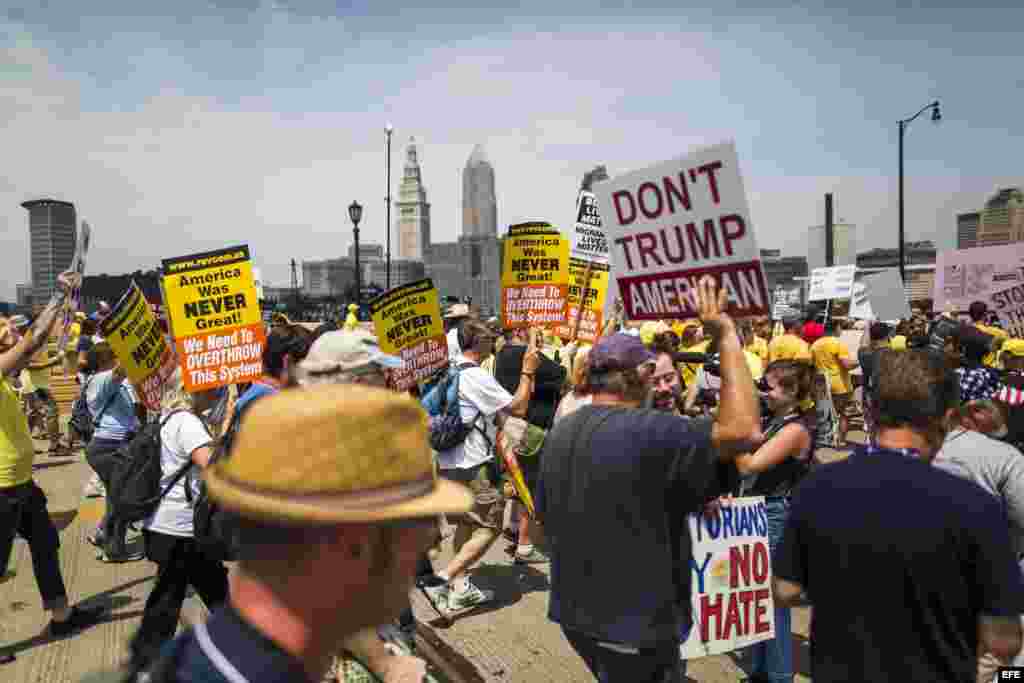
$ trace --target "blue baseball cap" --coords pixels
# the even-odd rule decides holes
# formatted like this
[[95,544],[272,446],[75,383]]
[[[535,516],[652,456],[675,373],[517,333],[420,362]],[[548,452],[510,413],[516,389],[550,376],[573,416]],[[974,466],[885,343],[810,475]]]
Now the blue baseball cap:
[[603,372],[632,369],[656,360],[656,355],[645,346],[639,337],[623,333],[617,333],[601,338],[594,346],[589,354],[591,372]]

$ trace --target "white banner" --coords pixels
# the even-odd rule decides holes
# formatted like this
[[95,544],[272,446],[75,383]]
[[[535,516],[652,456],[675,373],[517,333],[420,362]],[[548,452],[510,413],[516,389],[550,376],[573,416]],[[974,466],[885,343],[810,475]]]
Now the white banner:
[[771,306],[734,144],[725,143],[698,150],[692,154],[596,184],[594,190],[611,253],[613,278],[617,283],[628,319],[637,320],[692,317],[696,314],[691,293],[701,276],[710,275],[728,292],[730,313],[739,317],[767,314]]
[[1005,245],[939,252],[937,257],[933,298],[933,311],[944,312],[950,303],[958,311],[966,311],[974,301],[989,302],[994,292],[1002,291],[1016,284],[1024,283],[1024,242]]
[[853,286],[856,269],[855,265],[838,266],[813,269],[811,274],[808,301],[818,301],[832,299],[845,299],[850,298]]
[[690,515],[688,521],[692,547],[691,575],[691,603],[693,623],[689,636],[680,649],[682,659],[691,659],[734,651],[774,637],[774,608],[771,586],[772,577],[768,536],[767,513],[763,497],[736,498],[729,507],[723,507],[710,519],[702,514]]
[[868,320],[897,321],[911,318],[912,314],[906,295],[902,280],[897,269],[891,269],[867,276],[854,284],[849,313],[849,318]]
[[570,251],[573,258],[600,264],[609,264],[609,250],[595,196],[592,192],[580,190],[577,200],[577,211],[576,220],[570,238]]

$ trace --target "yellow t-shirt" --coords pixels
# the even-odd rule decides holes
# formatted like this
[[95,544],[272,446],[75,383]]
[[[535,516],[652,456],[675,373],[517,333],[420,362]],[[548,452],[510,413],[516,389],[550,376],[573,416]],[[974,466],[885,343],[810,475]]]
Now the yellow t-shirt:
[[[978,323],[975,323],[975,327],[980,331],[1003,340],[1010,338],[1007,332],[999,328]],[[983,364],[989,367],[996,368],[1001,368],[997,352],[990,352],[984,356],[982,360]]]
[[744,355],[753,378],[756,381],[760,380],[763,375],[763,369],[764,367],[761,358],[754,352],[750,350],[744,349]]
[[834,336],[825,336],[816,341],[810,348],[816,368],[827,376],[830,381],[832,394],[849,394],[852,390],[852,385],[848,371],[839,360],[848,360],[850,356],[848,348],[841,340]]
[[18,396],[5,377],[0,377],[0,488],[8,488],[28,482],[32,477],[32,468],[34,457],[34,447],[29,430],[27,419],[22,409]]
[[768,358],[770,363],[779,360],[811,360],[810,348],[804,340],[794,335],[788,334],[784,334],[772,340],[768,347]]
[[[684,383],[688,386],[696,380],[697,371],[701,368],[701,364],[687,363],[682,363],[679,367]],[[705,353],[710,344],[710,340],[706,340],[683,350],[688,353]]]
[[[32,385],[37,389],[48,389],[50,386],[50,379],[52,368],[48,368],[41,370],[36,370],[28,369],[28,371]],[[38,364],[50,361],[51,357],[48,348],[36,353],[31,360],[31,364]]]

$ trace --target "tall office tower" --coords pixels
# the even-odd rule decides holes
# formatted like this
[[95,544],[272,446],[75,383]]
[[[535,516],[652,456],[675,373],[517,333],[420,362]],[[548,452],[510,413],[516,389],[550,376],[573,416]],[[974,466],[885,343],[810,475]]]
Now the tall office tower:
[[494,169],[487,157],[482,145],[478,144],[474,148],[463,171],[463,218],[462,237],[497,237],[497,224]]
[[981,213],[981,218],[977,231],[977,246],[991,246],[1014,243],[1024,241],[1024,193],[1018,188],[1006,188],[1000,190],[989,199]]
[[20,205],[29,212],[32,291],[33,305],[45,304],[54,293],[57,276],[71,265],[76,245],[77,223],[76,209],[72,203],[53,199],[28,200]]

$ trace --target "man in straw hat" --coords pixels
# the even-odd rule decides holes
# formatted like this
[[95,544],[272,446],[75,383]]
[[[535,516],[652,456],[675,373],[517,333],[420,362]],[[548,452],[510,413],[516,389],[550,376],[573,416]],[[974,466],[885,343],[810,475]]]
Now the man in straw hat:
[[[381,352],[376,337],[363,330],[326,332],[313,343],[307,356],[298,366],[297,379],[301,387],[324,385],[364,384],[381,387],[386,384],[388,371],[402,368],[404,364],[400,358]],[[355,662],[346,657],[342,663],[341,673],[355,677],[361,663],[385,683],[392,681],[421,680],[426,672],[426,663],[417,657],[405,655],[393,656],[375,629],[369,628],[351,635],[342,641],[342,647],[355,657]],[[399,627],[404,648],[410,650],[414,647],[412,636],[416,623],[408,607],[399,618]],[[432,574],[433,570],[425,553],[416,574]],[[395,632],[391,624],[380,629]]]
[[[418,560],[432,541],[438,514],[463,514],[472,507],[472,496],[463,486],[435,478],[428,441],[426,416],[415,400],[377,387],[331,385],[284,391],[255,403],[246,415],[231,456],[204,471],[210,497],[238,516],[242,546],[238,567],[232,576],[229,603],[167,646],[155,666],[168,668],[177,680],[229,683],[241,681],[321,681],[344,637],[396,618],[406,605]],[[288,444],[285,458],[278,445]]]

